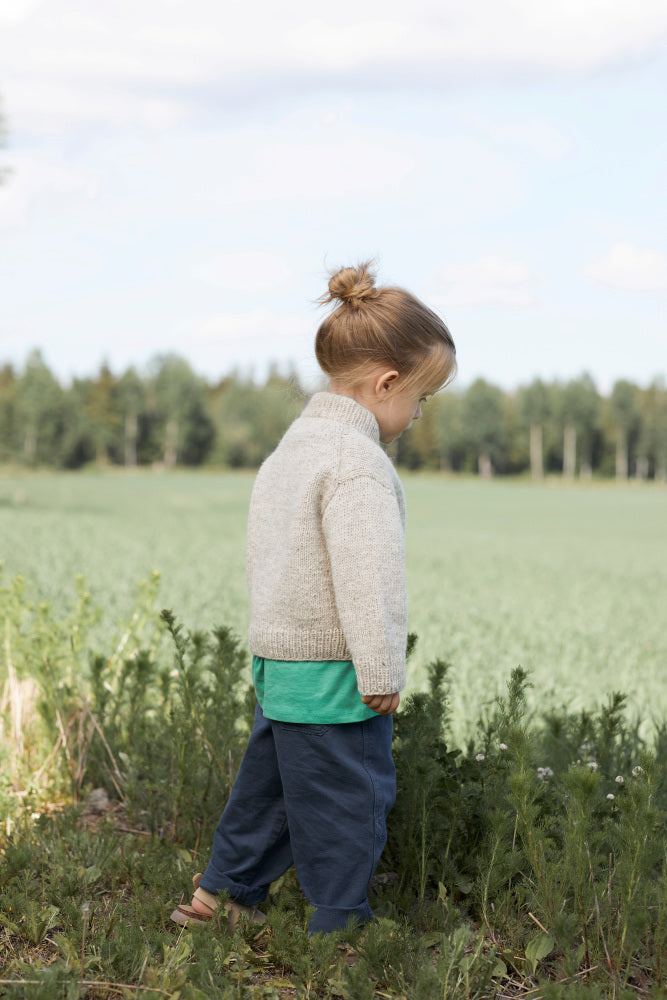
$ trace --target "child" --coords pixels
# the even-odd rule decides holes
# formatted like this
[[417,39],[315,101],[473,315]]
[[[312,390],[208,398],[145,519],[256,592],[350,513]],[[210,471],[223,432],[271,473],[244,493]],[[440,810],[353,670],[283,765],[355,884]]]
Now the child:
[[210,920],[218,905],[218,893],[225,889],[230,927],[241,913],[259,924],[266,918],[256,907],[266,898],[269,887],[293,862],[303,891],[314,909],[309,926],[310,934],[345,927],[351,917],[361,922],[373,917],[366,891],[386,841],[386,817],[395,800],[395,772],[391,754],[392,718],[405,683],[407,620],[404,548],[404,498],[399,478],[380,444],[393,442],[419,416],[422,402],[451,379],[456,366],[454,341],[443,321],[410,293],[395,287],[377,287],[368,263],[334,273],[322,302],[341,302],[318,329],[315,348],[318,362],[331,381],[329,391],[316,393],[260,469],[252,492],[247,533],[247,575],[250,597],[249,644],[258,703],[250,740],[229,799],[216,830],[211,859],[203,875],[196,875],[192,905],[179,905],[171,917],[179,923]]

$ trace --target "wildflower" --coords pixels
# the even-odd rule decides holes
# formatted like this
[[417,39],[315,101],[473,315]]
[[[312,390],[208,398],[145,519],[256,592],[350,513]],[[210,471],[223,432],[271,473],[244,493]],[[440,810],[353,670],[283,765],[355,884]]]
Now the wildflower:
[[615,782],[620,785],[624,783],[624,777],[621,775],[617,775],[615,779]]
[[598,769],[598,763],[595,761],[590,761],[587,766],[588,766],[591,771],[594,772]]
[[485,759],[485,755],[481,753],[478,753],[475,758],[476,762],[481,762]]
[[554,773],[550,767],[539,767],[537,770],[537,775],[539,780],[544,781],[548,781],[550,777],[552,777]]
[[643,768],[639,765],[637,765],[633,768],[632,773],[635,778],[639,776],[639,774],[643,773]]
[[178,669],[174,669],[170,671],[169,676],[174,679],[176,679],[179,677],[179,673]]
[[615,798],[614,794],[612,793],[608,793],[606,797],[609,800],[614,800]]
[[502,751],[504,751],[508,749],[507,744],[506,744],[502,742],[499,745],[499,749]]

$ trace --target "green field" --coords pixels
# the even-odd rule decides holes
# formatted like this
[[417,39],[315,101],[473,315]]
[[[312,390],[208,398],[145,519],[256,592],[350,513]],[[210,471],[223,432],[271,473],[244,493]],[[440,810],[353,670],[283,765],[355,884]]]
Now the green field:
[[[426,663],[437,656],[452,661],[453,728],[460,734],[505,681],[513,667],[521,664],[533,674],[533,705],[592,706],[616,688],[628,693],[631,708],[648,724],[667,715],[667,631],[664,626],[667,597],[667,490],[650,484],[565,486],[558,482],[492,481],[403,474],[408,504],[408,561],[409,627],[421,637],[409,670],[409,686],[415,690],[424,684]],[[0,475],[0,553],[6,577],[21,572],[33,594],[63,610],[74,597],[76,574],[82,574],[103,615],[95,634],[95,644],[104,651],[133,607],[138,583],[156,569],[163,577],[157,608],[169,606],[188,628],[227,624],[244,636],[248,621],[243,559],[245,518],[253,475],[244,473],[141,473]]]

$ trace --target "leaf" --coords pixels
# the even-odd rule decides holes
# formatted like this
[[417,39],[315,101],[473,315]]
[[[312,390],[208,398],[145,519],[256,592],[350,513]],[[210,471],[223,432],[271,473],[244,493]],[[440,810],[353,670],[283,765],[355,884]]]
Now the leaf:
[[441,932],[431,932],[422,936],[421,940],[427,949],[428,948],[434,947],[441,943],[443,936]]
[[507,968],[504,962],[501,958],[497,958],[495,963],[491,972],[491,978],[508,978],[508,973]]
[[330,994],[337,997],[345,997],[349,996],[348,992],[344,984],[339,980],[332,979],[327,980],[327,984]]
[[554,947],[555,943],[553,935],[549,933],[541,932],[529,942],[525,949],[526,959],[530,962],[533,975],[534,975],[539,962],[549,954]]
[[91,865],[93,866],[86,867],[80,866],[77,870],[77,881],[80,888],[88,888],[103,877],[103,873],[97,865]]
[[[514,955],[512,949],[506,948],[501,952],[505,963],[515,970],[517,973],[521,974],[521,970],[520,966],[523,962],[523,959]],[[518,961],[520,964],[516,965]]]
[[0,911],[0,923],[8,930],[13,934],[17,935],[21,934],[20,933],[19,927],[2,913]]

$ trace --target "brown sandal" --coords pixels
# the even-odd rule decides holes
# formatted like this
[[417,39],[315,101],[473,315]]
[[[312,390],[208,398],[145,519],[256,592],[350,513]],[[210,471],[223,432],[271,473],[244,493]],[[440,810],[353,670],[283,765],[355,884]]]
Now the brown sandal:
[[[194,897],[208,907],[212,912],[208,914],[199,912],[191,905],[185,904],[181,901],[171,915],[171,919],[180,925],[185,926],[190,923],[206,924],[212,920],[220,904],[219,897],[200,887],[199,883],[202,877],[202,873],[198,873],[193,876]],[[248,906],[227,898],[221,907],[227,914],[227,924],[229,932],[233,932],[240,917],[245,917],[250,923],[263,924],[266,920],[266,915],[254,907]],[[218,917],[218,927],[220,922]]]

